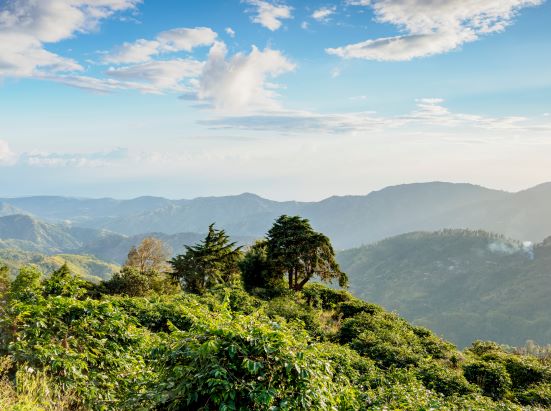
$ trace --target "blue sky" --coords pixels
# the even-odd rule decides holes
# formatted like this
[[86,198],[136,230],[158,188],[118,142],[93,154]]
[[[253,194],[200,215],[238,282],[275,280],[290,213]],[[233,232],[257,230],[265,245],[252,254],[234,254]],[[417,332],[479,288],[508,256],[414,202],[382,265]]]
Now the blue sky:
[[0,0],[0,196],[47,194],[128,197],[148,194],[179,198],[252,192],[274,199],[317,200],[331,195],[362,194],[392,184],[437,180],[469,182],[514,191],[551,180],[551,4],[543,0],[334,0],[326,1],[224,0],[195,1],[167,0]]

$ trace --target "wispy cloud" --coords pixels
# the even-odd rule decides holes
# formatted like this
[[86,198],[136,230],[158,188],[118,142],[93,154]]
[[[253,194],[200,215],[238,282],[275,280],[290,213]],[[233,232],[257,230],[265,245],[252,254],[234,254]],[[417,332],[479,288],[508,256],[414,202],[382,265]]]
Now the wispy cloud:
[[154,40],[141,39],[116,47],[114,51],[104,56],[103,61],[109,64],[121,64],[138,63],[150,61],[153,56],[163,54],[183,51],[190,52],[196,47],[212,45],[217,37],[217,33],[211,29],[206,27],[197,27],[195,28],[177,28],[162,32]]
[[86,153],[76,153],[34,152],[24,153],[19,157],[19,162],[28,166],[35,167],[78,167],[76,168],[86,167],[91,168],[112,165],[128,158],[128,150],[124,148],[117,148],[112,150],[106,151]]
[[255,7],[255,9],[252,21],[261,25],[272,31],[278,30],[283,25],[282,20],[292,18],[292,7],[284,4],[274,3],[262,0],[242,0],[246,3]]
[[110,68],[106,71],[106,75],[111,78],[121,81],[129,88],[136,88],[136,84],[143,91],[143,86],[150,86],[157,92],[168,91],[189,92],[191,86],[182,85],[182,80],[198,77],[201,73],[204,66],[204,63],[191,59],[175,59],[173,60],[168,60],[150,61],[136,65]]
[[314,19],[321,22],[327,22],[333,14],[335,14],[336,10],[336,6],[332,6],[330,7],[322,7],[314,11],[311,16]]
[[339,47],[326,49],[327,52],[344,58],[357,58],[384,61],[405,61],[420,57],[424,57],[451,51],[466,43],[478,40],[481,36],[502,31],[510,25],[518,11],[524,7],[541,5],[544,0],[454,0],[434,2],[428,2],[424,0],[374,0],[370,1],[348,1],[352,5],[364,5],[372,8],[378,22],[392,24],[398,27],[407,34],[397,36],[372,39]]
[[493,117],[475,114],[459,113],[453,112],[446,108],[442,99],[432,98],[417,99],[415,109],[409,113],[403,115],[389,116],[381,116],[374,112],[328,113],[318,113],[306,111],[278,110],[259,112],[253,114],[233,116],[224,116],[202,121],[202,124],[215,128],[220,128],[265,131],[277,131],[287,133],[321,132],[330,134],[367,132],[396,130],[402,128],[410,130],[439,130],[445,133],[455,130],[482,129],[496,131],[551,131],[551,122],[537,122],[530,118],[519,116]]

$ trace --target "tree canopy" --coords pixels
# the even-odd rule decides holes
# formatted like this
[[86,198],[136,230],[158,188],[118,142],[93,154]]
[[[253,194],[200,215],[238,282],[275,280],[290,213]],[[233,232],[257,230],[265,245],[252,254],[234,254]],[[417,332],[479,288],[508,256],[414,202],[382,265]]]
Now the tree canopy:
[[335,259],[334,250],[328,237],[313,230],[309,221],[298,216],[291,216],[283,215],[277,219],[267,235],[267,250],[268,258],[272,263],[276,271],[287,276],[289,288],[300,292],[305,284],[316,276],[324,282],[329,282],[334,279],[338,280],[340,286],[347,287],[348,281],[346,274],[341,271]]
[[166,244],[161,239],[150,236],[143,239],[137,247],[132,247],[129,253],[126,261],[124,265],[129,267],[133,267],[137,269],[143,274],[149,271],[166,272],[170,267],[167,261],[170,257],[171,252]]
[[241,247],[236,247],[236,242],[230,242],[229,237],[224,230],[218,230],[214,228],[214,224],[211,224],[204,240],[197,244],[192,246],[185,246],[185,253],[177,256],[170,261],[173,271],[172,276],[180,282],[184,290],[192,293],[201,294],[214,285],[228,283],[239,277],[239,262],[242,257]]

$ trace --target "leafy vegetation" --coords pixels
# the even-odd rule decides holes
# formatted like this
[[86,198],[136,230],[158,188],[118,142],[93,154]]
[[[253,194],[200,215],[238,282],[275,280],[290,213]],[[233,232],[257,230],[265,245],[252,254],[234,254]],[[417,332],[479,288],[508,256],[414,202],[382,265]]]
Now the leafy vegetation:
[[[245,272],[251,265],[268,271],[273,263],[261,244],[242,255],[222,232],[211,227],[211,248],[206,240],[190,249],[211,265],[198,265],[201,274],[212,268],[229,281],[202,282],[202,289],[167,293],[150,287],[137,295],[111,290],[107,284],[92,285],[72,275],[67,265],[44,277],[36,268],[23,268],[12,282],[4,274],[0,294],[0,408],[8,410],[62,409],[109,410],[481,410],[519,410],[544,409],[551,404],[551,365],[545,356],[523,355],[490,342],[475,342],[466,350],[460,351],[425,328],[415,326],[376,305],[359,300],[346,291],[310,282],[300,290],[282,281],[271,290],[257,286],[272,284],[254,280],[254,287],[244,287]],[[128,265],[123,269],[142,275],[156,270]],[[128,283],[142,281],[129,276]]]

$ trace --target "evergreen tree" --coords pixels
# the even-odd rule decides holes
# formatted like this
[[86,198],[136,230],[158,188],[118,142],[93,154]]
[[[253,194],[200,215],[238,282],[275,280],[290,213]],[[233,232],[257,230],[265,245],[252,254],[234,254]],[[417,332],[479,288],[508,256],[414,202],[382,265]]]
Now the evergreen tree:
[[268,246],[266,240],[261,240],[256,242],[247,250],[242,261],[240,262],[240,266],[243,284],[246,290],[250,291],[256,288],[270,289],[271,290],[284,287],[284,283],[281,275],[274,275],[276,272],[268,257]]
[[239,274],[239,268],[238,264],[242,257],[241,247],[236,247],[234,242],[230,242],[229,237],[224,230],[218,230],[214,228],[214,224],[211,224],[206,238],[196,245],[190,246],[185,246],[186,252],[173,258],[170,262],[173,269],[173,277],[181,283],[183,289],[189,292],[201,294],[214,285],[228,283],[237,278]]
[[297,216],[289,216],[283,215],[277,219],[267,236],[267,248],[268,258],[274,266],[274,275],[287,275],[289,288],[300,292],[306,283],[316,276],[323,281],[329,282],[333,279],[338,279],[340,286],[348,286],[348,280],[346,274],[341,271],[335,259],[335,253],[328,237],[313,230],[308,220]]

